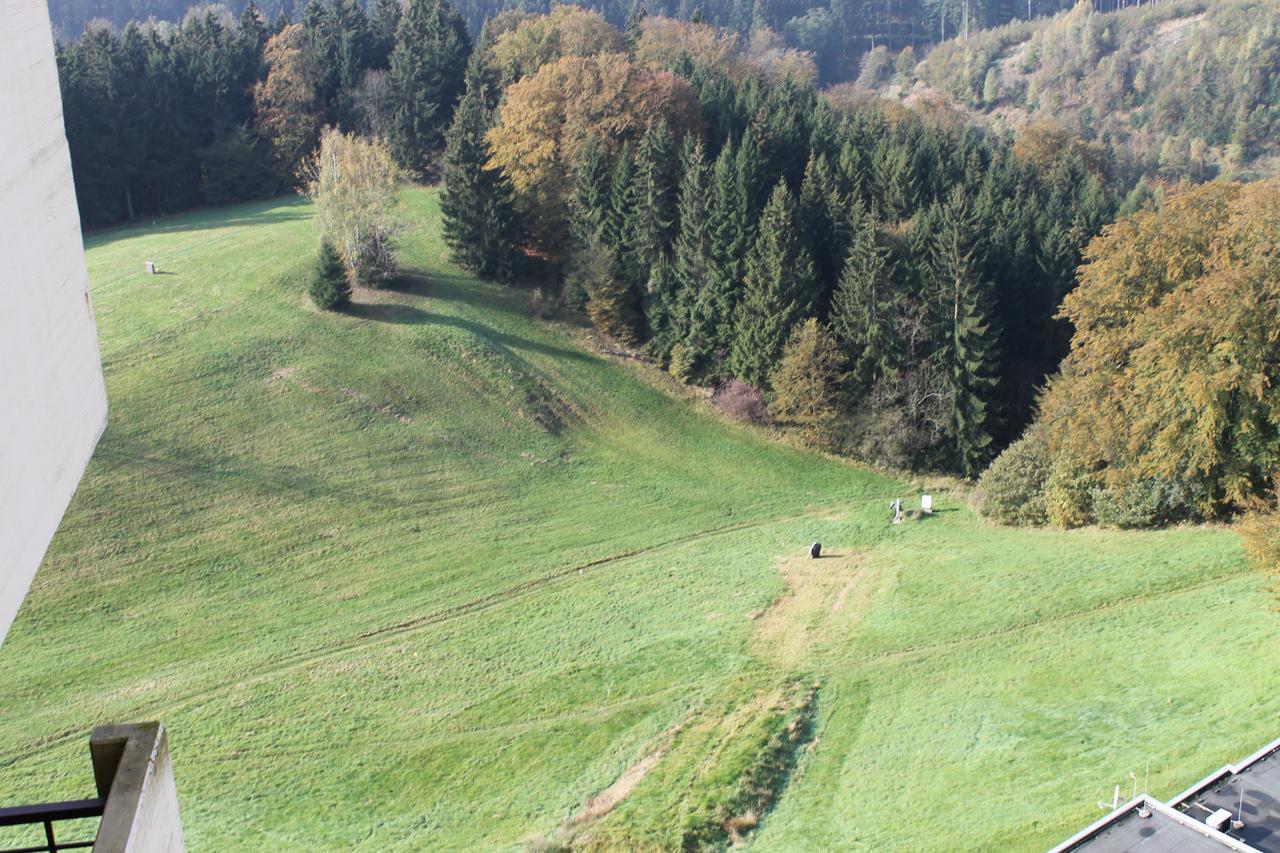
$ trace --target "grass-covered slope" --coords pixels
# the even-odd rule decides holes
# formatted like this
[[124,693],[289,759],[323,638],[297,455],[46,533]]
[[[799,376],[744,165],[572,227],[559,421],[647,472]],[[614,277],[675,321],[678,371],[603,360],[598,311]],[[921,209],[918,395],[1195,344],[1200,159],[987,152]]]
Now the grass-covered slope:
[[[887,501],[915,493],[902,483],[770,441],[674,394],[645,366],[606,359],[581,346],[577,332],[528,319],[519,294],[467,279],[443,260],[434,193],[411,191],[402,259],[415,275],[400,292],[360,293],[350,315],[321,314],[306,303],[302,276],[315,245],[306,204],[282,201],[182,216],[90,238],[89,264],[113,413],[96,456],[0,657],[0,785],[5,803],[86,796],[92,789],[85,739],[93,723],[160,718],[169,726],[189,845],[197,851],[508,848],[550,842],[671,848],[745,833],[759,849],[1042,848],[1097,816],[1094,802],[1150,759],[1153,789],[1165,794],[1273,736],[1280,703],[1280,622],[1231,531],[1206,529],[1140,534],[995,530],[946,495],[932,520],[890,527]],[[796,557],[816,538],[835,556],[815,562]],[[168,274],[143,276],[144,258]]]

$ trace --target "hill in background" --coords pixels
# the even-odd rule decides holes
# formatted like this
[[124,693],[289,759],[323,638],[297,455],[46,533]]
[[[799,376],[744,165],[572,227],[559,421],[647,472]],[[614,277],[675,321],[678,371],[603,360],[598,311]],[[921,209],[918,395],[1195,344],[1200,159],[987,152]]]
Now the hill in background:
[[1144,174],[1198,180],[1219,176],[1244,180],[1268,176],[1280,170],[1280,4],[1271,0],[1178,0],[1100,14],[1085,2],[1055,17],[1029,22],[1017,22],[939,44],[919,63],[884,53],[866,59],[860,82],[885,97],[916,103],[935,101],[955,107],[996,129],[1015,130],[1034,122],[1055,122],[1086,142],[1093,143],[1116,175],[1129,182]]

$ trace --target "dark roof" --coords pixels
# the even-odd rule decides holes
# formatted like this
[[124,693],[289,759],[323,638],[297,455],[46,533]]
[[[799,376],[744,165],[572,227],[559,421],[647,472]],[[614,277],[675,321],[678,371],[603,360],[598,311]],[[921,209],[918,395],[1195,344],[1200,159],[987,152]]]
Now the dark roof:
[[1090,853],[1219,853],[1249,849],[1237,841],[1211,829],[1201,821],[1143,795],[1117,810],[1054,849],[1053,853],[1066,853],[1070,851],[1086,851]]
[[[1155,853],[1160,850],[1175,853],[1219,853],[1226,850],[1280,853],[1280,740],[1276,740],[1236,765],[1227,765],[1164,804],[1144,794],[1116,810],[1055,848],[1052,852],[1083,851],[1090,853]],[[1216,831],[1205,822],[1210,816],[1222,812],[1229,813],[1230,818]],[[1237,819],[1243,822],[1241,827],[1232,826]]]
[[1224,833],[1263,853],[1280,853],[1280,750],[1273,749],[1236,767],[1226,768],[1175,800],[1174,805],[1189,816],[1201,820],[1221,808],[1242,819],[1243,829],[1223,828]]

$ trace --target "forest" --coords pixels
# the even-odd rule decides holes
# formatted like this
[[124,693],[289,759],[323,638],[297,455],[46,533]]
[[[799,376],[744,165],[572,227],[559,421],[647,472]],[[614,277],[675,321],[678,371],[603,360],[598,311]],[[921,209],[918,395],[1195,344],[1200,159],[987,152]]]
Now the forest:
[[[1101,144],[1042,120],[1008,134],[974,125],[952,111],[851,95],[846,87],[822,91],[821,54],[795,48],[773,28],[737,29],[634,10],[619,27],[599,12],[561,4],[546,14],[505,11],[486,21],[474,44],[467,16],[444,0],[380,0],[369,14],[354,0],[335,0],[270,20],[250,3],[235,20],[218,7],[188,15],[180,26],[91,27],[59,51],[68,130],[83,221],[89,226],[311,187],[327,185],[314,151],[321,141],[376,187],[404,178],[441,183],[445,236],[456,263],[491,280],[535,283],[545,313],[583,317],[618,350],[653,361],[681,382],[708,387],[725,410],[746,420],[767,421],[812,445],[881,465],[978,477],[1012,443],[982,488],[993,494],[992,515],[1008,521],[1074,523],[1120,518],[1104,509],[1112,499],[1160,505],[1133,515],[1143,524],[1232,513],[1275,493],[1267,479],[1278,419],[1268,408],[1252,412],[1254,443],[1234,442],[1223,458],[1195,464],[1179,445],[1177,473],[1101,453],[1097,426],[1062,431],[1089,387],[1095,396],[1122,383],[1081,384],[1074,367],[1086,356],[1081,303],[1107,262],[1122,267],[1134,241],[1115,242],[1117,230],[1162,214],[1162,202]],[[391,228],[359,228],[373,246],[347,240],[339,220],[325,235],[314,291],[318,305],[342,309],[350,285],[389,286],[395,279]],[[1218,423],[1245,416],[1234,396],[1275,376],[1275,341],[1251,338],[1258,374],[1228,391]],[[1056,515],[1038,509],[1055,458],[1060,480],[1089,498]],[[1032,496],[1030,511],[1002,514],[999,495]],[[1032,427],[1038,412],[1053,412],[1054,430]],[[1248,469],[1227,483],[1216,472],[1225,464]],[[1169,199],[1195,196],[1169,181]]]
[[[694,3],[689,0],[609,0],[583,5],[601,13],[613,26],[624,29],[646,14],[707,22],[746,38],[761,28],[772,30],[788,47],[812,53],[824,83],[856,78],[861,58],[869,50],[881,46],[895,51],[910,45],[917,50],[971,28],[975,30],[1020,19],[1050,15],[1071,7],[1071,0],[900,0],[892,3],[881,0],[829,0],[802,2],[795,0],[718,0]],[[50,9],[55,29],[63,40],[75,38],[89,25],[107,24],[121,30],[131,22],[177,25],[212,8],[237,19],[256,0],[228,0],[213,7],[190,0],[51,0]],[[548,14],[556,3],[549,0],[460,0],[454,6],[467,24],[471,38],[478,38],[485,22],[509,11]],[[300,20],[308,14],[305,0],[257,0],[258,9],[267,20]],[[376,14],[377,0],[368,0],[366,11],[371,17]],[[1104,0],[1109,9],[1114,0]]]
[[919,62],[914,51],[896,55],[880,48],[865,56],[858,84],[891,98],[917,101],[938,96],[971,118],[999,130],[1050,119],[1097,149],[1116,175],[1130,183],[1225,178],[1251,180],[1280,172],[1280,7],[1264,0],[1173,0],[1101,15],[1086,4],[1051,19],[1012,23],[940,44]]

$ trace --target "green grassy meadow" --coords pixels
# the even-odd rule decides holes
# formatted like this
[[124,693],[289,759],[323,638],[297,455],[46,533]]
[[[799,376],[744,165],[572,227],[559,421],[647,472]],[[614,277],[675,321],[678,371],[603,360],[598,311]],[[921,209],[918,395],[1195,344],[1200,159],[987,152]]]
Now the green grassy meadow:
[[[1230,529],[1206,528],[1143,533],[995,529],[941,485],[934,518],[891,527],[887,502],[917,496],[920,486],[811,453],[725,420],[649,366],[595,354],[580,328],[530,319],[522,293],[469,279],[445,260],[434,191],[409,190],[401,261],[411,275],[397,291],[359,292],[350,314],[321,314],[304,296],[315,241],[306,202],[283,200],[194,213],[89,236],[88,261],[111,407],[109,427],[0,656],[0,806],[91,795],[87,732],[98,723],[162,718],[169,730],[188,844],[193,851],[520,849],[573,838],[584,847],[678,849],[685,837],[711,838],[751,800],[746,779],[771,778],[777,802],[740,822],[746,843],[759,850],[1044,849],[1102,815],[1094,803],[1150,764],[1151,790],[1164,797],[1280,734],[1280,615]],[[770,776],[762,757],[803,694],[807,730]],[[798,560],[815,538],[833,557]],[[588,802],[624,778],[606,807]],[[154,259],[166,275],[144,276],[142,262]]]

